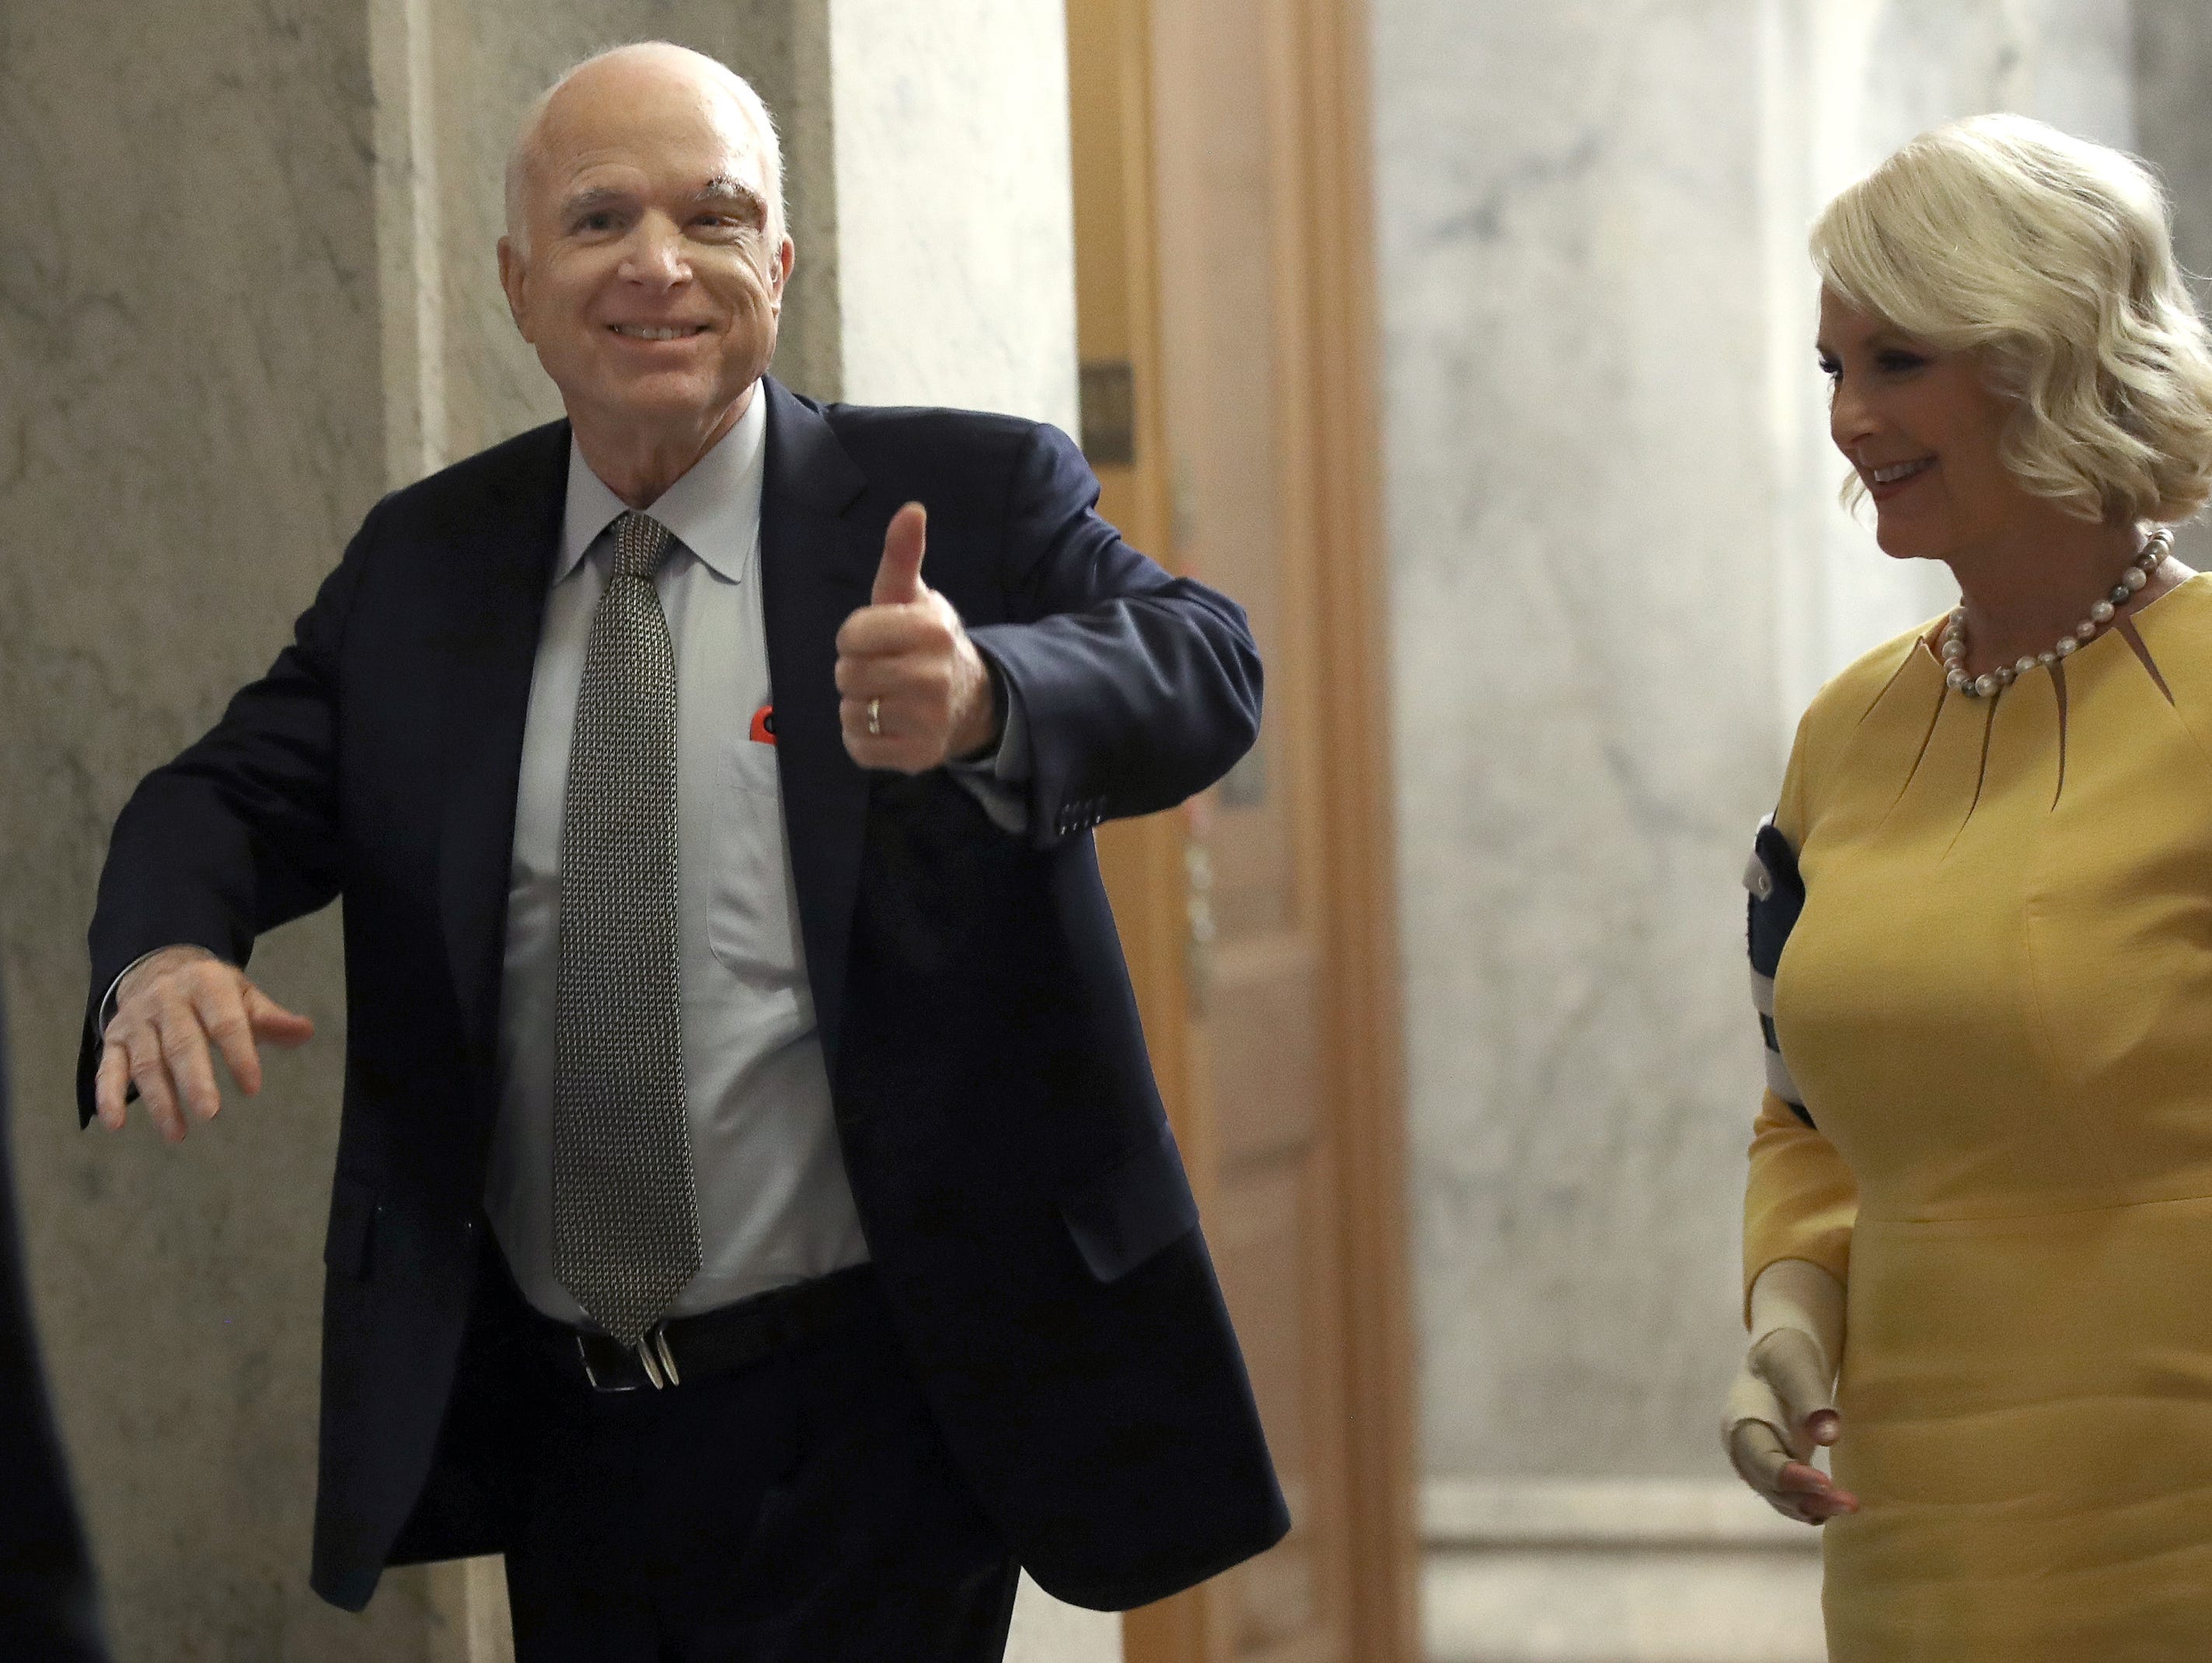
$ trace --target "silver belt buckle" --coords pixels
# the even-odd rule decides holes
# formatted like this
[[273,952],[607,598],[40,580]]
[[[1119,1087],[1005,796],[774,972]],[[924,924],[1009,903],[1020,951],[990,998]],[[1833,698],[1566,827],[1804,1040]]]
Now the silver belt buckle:
[[[655,1387],[681,1387],[684,1377],[677,1373],[677,1353],[668,1349],[668,1326],[663,1322],[637,1344],[637,1355],[646,1362],[646,1380],[652,1380]],[[665,1375],[665,1381],[653,1375],[653,1354],[655,1350],[661,1352],[661,1375]]]

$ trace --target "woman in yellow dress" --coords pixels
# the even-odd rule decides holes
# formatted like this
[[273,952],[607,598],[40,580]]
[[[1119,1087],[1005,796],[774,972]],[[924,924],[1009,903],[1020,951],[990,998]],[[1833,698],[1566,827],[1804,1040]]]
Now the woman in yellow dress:
[[[1962,595],[1958,610],[1871,652],[1826,686],[1802,718],[1776,814],[1753,869],[1754,981],[1765,944],[1771,1083],[1751,1144],[1744,1245],[1751,1349],[1729,1402],[1724,1435],[1739,1472],[1785,1514],[1825,1526],[1826,1630],[1833,1663],[2100,1663],[2212,1658],[2212,584],[2172,559],[2168,532],[2212,493],[2212,348],[2173,263],[2163,197],[2134,161],[2017,117],[1981,117],[1924,134],[1834,200],[1813,232],[1832,430],[1890,556],[1945,561]],[[1832,1445],[1833,1481],[1809,1464],[1816,1443]]]

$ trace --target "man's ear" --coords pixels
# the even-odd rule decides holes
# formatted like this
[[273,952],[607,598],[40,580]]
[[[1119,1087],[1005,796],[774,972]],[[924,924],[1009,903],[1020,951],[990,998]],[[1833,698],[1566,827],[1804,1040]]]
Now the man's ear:
[[510,237],[503,235],[498,240],[496,250],[500,282],[508,304],[512,319],[525,341],[534,344],[527,322],[526,290],[528,276],[526,262],[515,248]]
[[781,240],[773,259],[770,277],[770,297],[773,307],[779,315],[786,288],[795,264],[795,243],[787,234]]

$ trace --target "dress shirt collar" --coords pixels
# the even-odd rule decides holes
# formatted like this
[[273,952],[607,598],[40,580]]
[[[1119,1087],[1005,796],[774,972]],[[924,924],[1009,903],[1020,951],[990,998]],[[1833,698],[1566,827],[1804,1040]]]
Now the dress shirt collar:
[[[686,549],[726,581],[739,582],[758,533],[768,398],[764,382],[757,383],[745,412],[731,429],[647,510]],[[591,470],[572,435],[561,551],[553,578],[556,584],[575,570],[593,543],[628,507]]]

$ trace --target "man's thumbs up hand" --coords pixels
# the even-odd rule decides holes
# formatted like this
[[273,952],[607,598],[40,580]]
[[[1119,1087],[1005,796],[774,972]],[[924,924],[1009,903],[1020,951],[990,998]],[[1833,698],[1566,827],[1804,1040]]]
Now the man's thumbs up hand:
[[838,631],[836,675],[843,736],[848,753],[863,767],[917,774],[953,760],[978,756],[997,741],[999,723],[989,672],[951,603],[927,586],[920,576],[926,549],[927,511],[916,501],[900,507],[890,523],[869,604],[850,615]]
[[916,604],[929,592],[920,577],[927,542],[927,511],[921,503],[909,501],[895,514],[886,531],[884,550],[872,589],[872,604],[878,607]]

